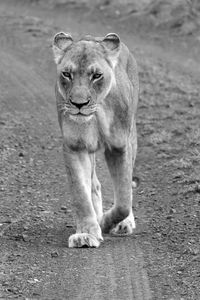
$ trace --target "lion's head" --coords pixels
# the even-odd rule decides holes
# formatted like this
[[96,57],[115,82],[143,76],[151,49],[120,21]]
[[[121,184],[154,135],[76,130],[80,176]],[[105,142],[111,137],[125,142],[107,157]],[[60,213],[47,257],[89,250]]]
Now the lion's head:
[[57,73],[56,94],[59,122],[65,141],[65,145],[74,150],[81,150],[86,149],[90,152],[96,151],[102,144],[107,144],[111,143],[116,145],[120,144],[123,146],[126,139],[126,134],[130,129],[136,108],[137,88],[137,76],[131,75],[136,73],[135,63],[130,62],[130,56],[128,48],[121,42],[117,34],[113,33],[108,34],[103,38],[96,38],[87,36],[75,42],[71,36],[62,32],[55,35],[53,42],[53,49],[54,57],[57,67]]
[[57,84],[58,92],[61,94],[63,102],[59,103],[60,107],[72,120],[77,120],[88,119],[97,111],[98,107],[108,94],[111,88],[115,83],[114,69],[116,60],[120,47],[120,38],[115,34],[108,34],[104,39],[93,38],[88,36],[78,41],[74,41],[71,35],[60,32],[54,37],[53,48],[54,56],[57,67]]

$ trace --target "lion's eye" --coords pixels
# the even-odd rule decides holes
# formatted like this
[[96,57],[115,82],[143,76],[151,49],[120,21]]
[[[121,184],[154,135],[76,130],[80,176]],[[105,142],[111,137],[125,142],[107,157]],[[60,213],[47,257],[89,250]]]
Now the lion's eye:
[[71,80],[72,80],[72,76],[70,72],[64,71],[63,70],[62,75],[63,77],[68,79]]
[[103,75],[102,73],[95,73],[92,75],[92,79],[93,81],[101,78]]

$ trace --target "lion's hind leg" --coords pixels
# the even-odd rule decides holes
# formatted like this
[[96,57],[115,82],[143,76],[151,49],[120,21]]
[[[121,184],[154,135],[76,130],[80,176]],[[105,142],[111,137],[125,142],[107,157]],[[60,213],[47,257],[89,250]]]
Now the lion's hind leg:
[[134,229],[136,228],[135,221],[133,213],[132,209],[128,216],[127,218],[126,218],[118,224],[117,225],[115,228],[113,228],[111,232],[114,234],[124,235],[128,235],[132,234]]
[[125,233],[132,233],[135,224],[132,209],[132,148],[129,143],[126,148],[122,151],[118,150],[111,151],[107,149],[105,152],[105,156],[110,172],[113,181],[114,191],[114,206],[108,211],[104,214],[102,219],[101,226],[103,232],[106,233],[112,232],[112,230],[120,232],[125,231]]

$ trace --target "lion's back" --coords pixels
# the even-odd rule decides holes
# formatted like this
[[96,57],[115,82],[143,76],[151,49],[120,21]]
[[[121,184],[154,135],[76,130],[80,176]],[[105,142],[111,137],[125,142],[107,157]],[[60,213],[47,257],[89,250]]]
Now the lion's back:
[[139,81],[138,76],[137,63],[133,54],[132,53],[124,43],[122,43],[122,45],[119,58],[120,59],[122,64],[126,71],[130,80],[135,88],[138,89],[139,87]]
[[[118,90],[123,90],[129,103],[132,103],[134,107],[134,111],[136,112],[139,90],[139,81],[138,74],[137,63],[133,54],[132,53],[124,43],[122,43],[119,56],[118,59],[118,65],[116,69],[115,74],[118,79],[117,81],[118,83]],[[131,85],[131,93],[128,92]]]

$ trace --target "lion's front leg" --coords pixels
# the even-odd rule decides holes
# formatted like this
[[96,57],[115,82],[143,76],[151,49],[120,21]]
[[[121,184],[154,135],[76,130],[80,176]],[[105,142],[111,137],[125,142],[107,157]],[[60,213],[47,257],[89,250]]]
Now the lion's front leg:
[[69,237],[69,247],[81,247],[85,246],[92,247],[98,247],[103,239],[102,236],[101,229],[98,223],[97,218],[94,207],[92,201],[91,184],[92,164],[88,152],[73,152],[64,147],[64,156],[68,179],[72,197],[72,205],[75,212],[77,228],[76,233]]
[[97,219],[100,225],[103,215],[102,200],[101,185],[97,177],[96,173],[96,169],[95,154],[91,154],[90,157],[92,165],[92,200],[94,208],[96,213]]
[[120,233],[128,234],[132,233],[135,226],[134,218],[132,210],[132,170],[133,166],[132,153],[132,145],[128,144],[126,148],[122,150],[115,150],[117,149],[111,151],[107,149],[105,152],[105,156],[110,172],[113,181],[114,189],[114,206],[108,211],[104,215],[102,220],[101,225],[103,232],[107,233],[111,232],[122,234]]

